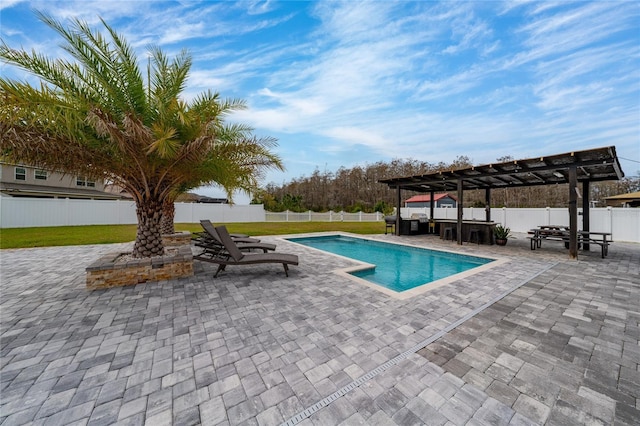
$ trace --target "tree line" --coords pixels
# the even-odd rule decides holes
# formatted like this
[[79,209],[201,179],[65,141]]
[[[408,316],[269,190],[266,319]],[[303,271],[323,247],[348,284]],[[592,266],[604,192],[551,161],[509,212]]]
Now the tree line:
[[[471,167],[471,160],[465,156],[459,156],[451,163],[440,162],[436,164],[412,159],[394,159],[388,162],[382,161],[362,166],[358,165],[351,168],[340,167],[336,172],[316,170],[309,176],[301,176],[281,185],[270,183],[253,195],[252,203],[263,204],[268,211],[283,211],[287,210],[296,212],[311,211],[319,212],[334,211],[357,212],[391,212],[396,205],[396,191],[377,181],[384,179],[408,176]],[[568,184],[555,185],[494,189],[491,193],[492,207],[568,207]],[[605,197],[640,190],[640,177],[626,177],[619,181],[596,182],[590,185],[590,200],[597,206],[605,206]],[[464,191],[464,207],[485,207],[484,190]],[[402,201],[420,193],[409,191],[402,191]],[[512,157],[507,156],[496,159],[499,162],[510,161]]]

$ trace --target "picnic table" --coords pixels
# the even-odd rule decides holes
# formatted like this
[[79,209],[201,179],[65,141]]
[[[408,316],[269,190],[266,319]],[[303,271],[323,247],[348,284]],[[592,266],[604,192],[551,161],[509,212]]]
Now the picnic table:
[[[554,241],[563,241],[567,250],[569,247],[569,241],[570,235],[568,226],[560,225],[542,225],[529,231],[529,234],[534,234],[529,238],[531,242],[531,251],[541,247],[543,240]],[[613,242],[610,238],[612,234],[607,232],[585,231],[577,231],[578,246],[582,245],[587,250],[589,244],[598,244],[601,248],[601,253],[602,259],[608,255],[608,246]]]

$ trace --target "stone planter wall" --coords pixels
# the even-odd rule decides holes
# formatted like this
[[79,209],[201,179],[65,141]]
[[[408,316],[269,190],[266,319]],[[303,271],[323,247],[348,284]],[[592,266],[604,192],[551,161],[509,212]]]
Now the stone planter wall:
[[152,258],[136,259],[125,262],[114,262],[123,253],[112,253],[104,256],[86,268],[87,275],[86,280],[86,287],[91,290],[139,284],[144,282],[165,280],[193,275],[193,256],[190,246],[184,245],[176,249],[178,254],[170,256],[160,256]]
[[186,245],[190,245],[191,241],[191,233],[187,231],[178,232],[173,234],[166,234],[162,235],[163,244],[165,248],[170,247],[176,247]]

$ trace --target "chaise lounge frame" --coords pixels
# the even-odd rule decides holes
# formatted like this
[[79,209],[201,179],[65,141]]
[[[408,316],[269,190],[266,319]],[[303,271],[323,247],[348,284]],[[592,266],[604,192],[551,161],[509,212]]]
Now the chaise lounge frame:
[[[249,237],[249,235],[243,234],[233,234],[229,233],[230,237],[232,238],[234,242],[239,243],[239,242],[244,243],[259,243],[261,239],[253,238]],[[215,238],[216,232],[215,227],[210,220],[200,220],[201,225],[205,231]]]
[[243,253],[230,236],[225,226],[220,226],[215,229],[224,247],[224,249],[216,253],[209,252],[205,252],[195,256],[194,259],[208,262],[218,264],[218,268],[214,276],[215,279],[221,271],[224,271],[227,265],[242,265],[272,263],[278,263],[282,264],[286,275],[288,278],[288,265],[297,265],[299,264],[297,255],[285,253]]
[[[215,253],[225,248],[214,226],[207,220],[203,220],[200,222],[205,232],[197,233],[198,237],[195,240],[195,245],[211,252]],[[233,236],[230,234],[234,243],[237,245],[240,250],[244,251],[257,249],[258,250],[262,250],[265,254],[269,251],[273,251],[277,248],[275,244],[263,243],[258,239],[252,238],[239,238],[233,239]]]

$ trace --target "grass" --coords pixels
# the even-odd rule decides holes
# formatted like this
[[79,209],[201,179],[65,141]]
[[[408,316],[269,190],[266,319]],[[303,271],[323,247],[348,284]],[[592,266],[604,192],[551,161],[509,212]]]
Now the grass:
[[[46,227],[28,228],[16,228],[0,229],[0,249],[99,244],[107,244],[134,241],[136,234],[136,225],[92,225],[85,226]],[[253,222],[251,223],[230,223],[226,225],[231,233],[243,233],[251,235],[280,235],[329,231],[341,231],[359,234],[378,234],[384,232],[384,222]],[[175,224],[176,231],[200,232],[202,230],[199,224]]]

